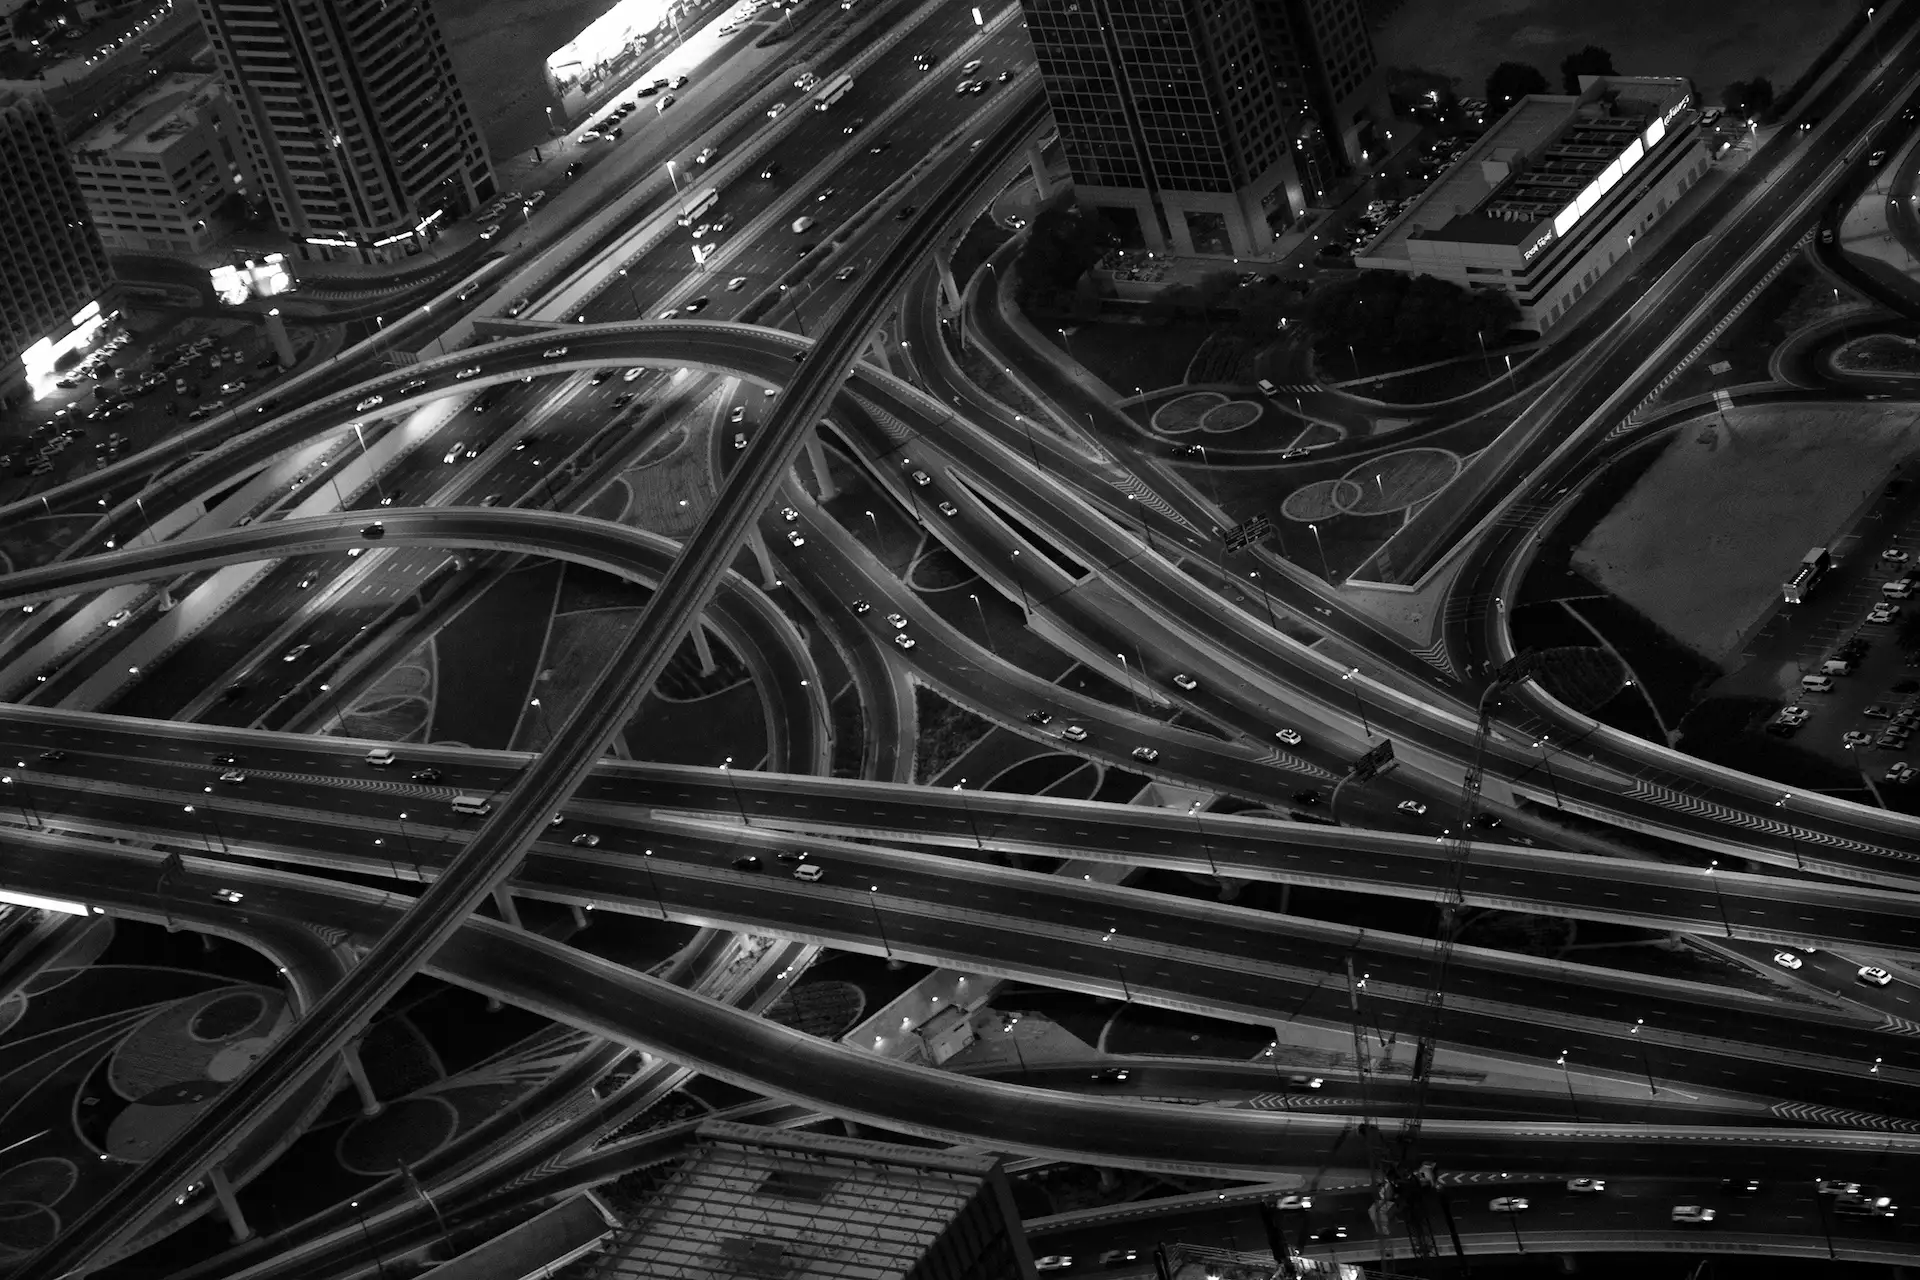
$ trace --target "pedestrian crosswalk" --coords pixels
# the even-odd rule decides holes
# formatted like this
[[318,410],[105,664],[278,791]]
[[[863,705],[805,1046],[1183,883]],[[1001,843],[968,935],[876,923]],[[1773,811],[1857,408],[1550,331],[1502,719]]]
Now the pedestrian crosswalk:
[[1275,384],[1274,391],[1291,394],[1305,394],[1315,392],[1322,388],[1316,383],[1288,383],[1286,384]]

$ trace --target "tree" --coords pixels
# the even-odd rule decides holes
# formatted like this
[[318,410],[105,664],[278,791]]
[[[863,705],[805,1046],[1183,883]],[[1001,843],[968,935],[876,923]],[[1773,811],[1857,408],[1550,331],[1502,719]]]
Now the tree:
[[1727,112],[1744,119],[1756,119],[1770,109],[1774,101],[1774,90],[1769,80],[1764,77],[1756,77],[1748,81],[1737,81],[1729,84],[1723,92],[1722,101]]
[[1543,73],[1530,64],[1515,62],[1501,62],[1487,78],[1485,90],[1490,120],[1505,113],[1521,98],[1529,94],[1543,94],[1549,91],[1549,83]]
[[1077,206],[1069,204],[1043,208],[1035,217],[1018,261],[1021,296],[1018,300],[1024,309],[1028,304],[1074,288],[1081,276],[1099,261],[1107,241],[1106,229]]
[[1616,74],[1610,52],[1598,46],[1588,45],[1563,59],[1560,65],[1565,93],[1577,96],[1580,92],[1579,78],[1584,75],[1601,76],[1611,76]]

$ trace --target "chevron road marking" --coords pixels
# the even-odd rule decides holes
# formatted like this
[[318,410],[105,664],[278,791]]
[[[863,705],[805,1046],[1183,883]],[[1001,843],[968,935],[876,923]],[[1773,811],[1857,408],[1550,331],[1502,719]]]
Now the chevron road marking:
[[1853,1128],[1910,1133],[1920,1133],[1920,1122],[1802,1102],[1779,1102],[1770,1107],[1770,1114],[1781,1118],[1829,1128]]
[[1773,818],[1760,817],[1637,778],[1628,796],[1633,799],[1645,800],[1669,809],[1768,834],[1790,836],[1803,843],[1909,861],[1920,861],[1920,853],[1897,850],[1861,841],[1797,827]]

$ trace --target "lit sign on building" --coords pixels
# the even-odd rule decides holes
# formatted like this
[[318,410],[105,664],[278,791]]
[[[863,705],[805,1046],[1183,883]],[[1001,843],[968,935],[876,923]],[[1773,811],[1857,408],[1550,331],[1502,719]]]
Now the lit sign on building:
[[1529,261],[1548,244],[1556,235],[1556,228],[1550,227],[1523,251],[1523,261]]
[[109,318],[96,302],[90,302],[71,317],[69,332],[61,337],[43,336],[23,351],[20,356],[21,365],[33,384],[36,399],[50,392],[57,375],[57,364],[64,356],[82,347],[96,335]]
[[265,297],[280,294],[291,288],[292,282],[283,254],[274,253],[258,263],[248,259],[242,266],[224,264],[211,270],[210,277],[213,288],[222,301],[232,305],[239,305],[252,296]]
[[1691,105],[1692,101],[1691,93],[1682,95],[1681,99],[1668,109],[1661,117],[1661,122],[1663,126],[1671,123],[1677,115]]
[[[1564,237],[1580,219],[1665,136],[1665,122],[1691,101],[1690,95],[1685,97],[1662,118],[1656,119],[1648,126],[1641,138],[1636,138],[1571,202],[1554,219],[1552,234]],[[1544,240],[1527,250],[1523,257],[1529,260],[1543,244]]]

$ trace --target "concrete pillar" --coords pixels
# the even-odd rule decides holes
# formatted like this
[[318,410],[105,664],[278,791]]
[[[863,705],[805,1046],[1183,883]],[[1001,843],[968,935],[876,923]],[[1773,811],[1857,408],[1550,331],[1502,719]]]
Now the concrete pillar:
[[1159,217],[1150,199],[1135,206],[1135,211],[1140,224],[1144,241],[1148,250],[1155,252],[1165,252],[1167,248],[1166,238],[1161,229]]
[[253,1237],[253,1232],[243,1215],[229,1181],[222,1167],[215,1166],[209,1173],[209,1181],[229,1225],[235,1243],[241,1243]]
[[1168,230],[1172,243],[1171,248],[1174,253],[1183,256],[1193,256],[1195,252],[1190,233],[1185,218],[1185,211],[1175,208],[1166,208],[1166,215]]
[[583,930],[589,926],[590,920],[586,911],[579,904],[570,904],[570,910],[576,929]]
[[748,542],[754,553],[761,568],[763,589],[772,589],[781,584],[761,531],[756,527],[749,531]]
[[275,350],[276,356],[283,368],[291,368],[296,362],[296,356],[289,337],[284,320],[278,308],[270,308],[266,314],[266,330]]
[[962,292],[953,276],[950,254],[936,254],[940,280],[942,302],[948,311],[956,311],[962,306]]
[[494,888],[493,894],[496,905],[504,921],[514,928],[521,928],[522,924],[517,911],[517,907],[505,885]]
[[1040,199],[1044,201],[1054,193],[1048,173],[1043,148],[1036,142],[1029,144],[1027,151],[1027,160]]
[[703,616],[697,616],[689,632],[689,637],[692,641],[701,666],[701,675],[712,675],[718,669],[714,659]]
[[872,363],[889,373],[893,372],[889,356],[886,349],[884,331],[876,329],[869,337],[866,354]]
[[341,1050],[342,1060],[359,1096],[363,1115],[369,1117],[378,1115],[383,1110],[383,1105],[373,1090],[359,1054],[359,1041],[349,1041]]
[[826,455],[816,427],[805,435],[804,442],[807,457],[814,474],[817,496],[822,503],[837,497],[837,490],[828,468]]

